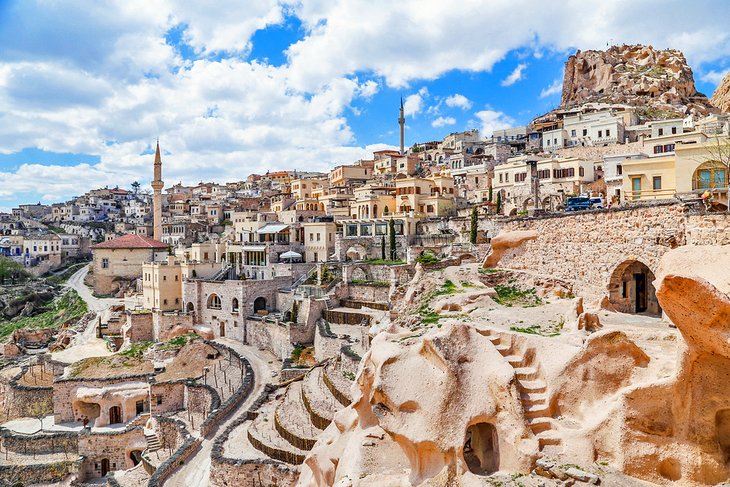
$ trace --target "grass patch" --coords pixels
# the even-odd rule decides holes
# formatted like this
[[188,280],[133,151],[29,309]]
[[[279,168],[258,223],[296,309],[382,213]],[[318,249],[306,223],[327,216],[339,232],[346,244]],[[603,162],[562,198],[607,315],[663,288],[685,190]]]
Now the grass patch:
[[479,268],[478,271],[481,274],[494,274],[499,273],[504,271],[503,269],[495,268]]
[[401,265],[406,264],[406,262],[401,260],[378,259],[369,259],[364,261],[367,263],[377,265]]
[[513,286],[503,286],[499,285],[494,288],[498,296],[492,299],[496,302],[508,307],[516,306],[525,307],[532,307],[540,305],[543,303],[542,299],[537,296],[534,288],[523,290]]
[[128,348],[123,351],[118,353],[117,355],[123,357],[133,359],[141,359],[145,351],[153,345],[153,342],[149,341],[143,341],[130,344]]
[[519,326],[510,326],[510,330],[521,333],[536,335],[547,337],[554,337],[560,335],[561,332],[565,324],[565,319],[562,315],[558,322],[551,322],[547,325],[543,326],[539,325]]
[[0,322],[0,341],[11,335],[15,330],[24,329],[38,329],[51,328],[55,329],[66,323],[79,319],[88,312],[87,305],[78,295],[74,290],[70,290],[65,293],[53,301],[50,305],[50,309],[35,316],[18,318],[11,321],[4,321]]
[[477,287],[476,285],[468,281],[461,281],[460,283],[462,287],[467,288],[473,288]]
[[439,263],[441,259],[431,251],[426,251],[416,258],[415,261],[424,265],[431,264]]
[[450,280],[446,280],[441,286],[441,287],[434,291],[431,295],[432,297],[444,295],[450,295],[459,292],[458,287]]
[[355,374],[349,371],[345,371],[341,374],[343,374],[343,377],[351,381],[354,381],[355,379]]
[[174,350],[179,349],[191,342],[195,340],[201,338],[195,333],[190,332],[184,335],[178,336],[171,339],[164,343],[158,347],[161,350]]

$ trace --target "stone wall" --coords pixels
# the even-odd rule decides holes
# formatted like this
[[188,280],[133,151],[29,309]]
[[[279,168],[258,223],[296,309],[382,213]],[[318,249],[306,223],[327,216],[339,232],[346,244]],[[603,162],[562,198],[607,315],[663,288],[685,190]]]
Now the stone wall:
[[[153,414],[157,415],[173,411],[177,411],[181,409],[185,406],[185,384],[181,382],[176,382],[172,383],[155,383],[151,385],[151,393],[153,398],[151,407]],[[158,405],[157,397],[161,398],[161,403]]]
[[155,339],[157,341],[165,341],[171,339],[171,333],[176,327],[188,328],[192,328],[194,324],[193,314],[178,311],[176,312],[160,312],[158,311],[153,313],[153,327]]
[[[343,237],[338,235],[335,240],[335,251],[336,259],[342,262],[347,261],[347,251],[352,248],[363,254],[361,260],[370,259],[382,259],[382,236]],[[396,235],[396,259],[405,260],[408,243],[408,237],[404,235]],[[386,258],[390,258],[389,236],[385,235],[386,249]]]
[[685,231],[686,239],[688,245],[730,245],[730,214],[726,213],[720,214],[688,215],[686,219],[686,227]]
[[38,454],[66,453],[71,454],[77,454],[78,450],[78,435],[74,432],[68,432],[54,433],[48,432],[31,435],[17,434],[5,428],[0,428],[0,434],[3,449],[12,452],[25,455]]
[[53,387],[33,387],[20,384],[17,381],[28,367],[24,367],[19,374],[7,383],[2,385],[4,411],[0,412],[0,416],[5,421],[17,418],[31,416],[30,409],[33,405],[43,401],[52,401],[53,395]]
[[122,327],[122,333],[125,339],[132,343],[142,341],[154,341],[153,320],[153,312],[147,312],[142,313],[138,312],[127,312],[127,321],[126,325]]
[[84,457],[79,474],[80,479],[85,480],[101,477],[101,461],[108,458],[111,470],[125,470],[133,466],[130,454],[133,450],[143,451],[147,446],[142,427],[138,426],[118,432],[117,431],[105,433],[96,432],[92,433],[88,430],[83,430],[79,433],[78,444],[79,454]]
[[539,238],[507,251],[497,266],[515,269],[524,269],[575,283],[576,287],[586,299],[597,300],[608,294],[608,288],[612,273],[621,264],[630,260],[639,260],[654,272],[662,255],[673,246],[685,245],[685,214],[682,206],[670,204],[586,212],[573,215],[563,214],[531,219],[518,219],[506,222],[502,231],[536,230]]
[[55,483],[60,482],[78,466],[78,460],[68,460],[46,464],[24,465],[6,465],[0,466],[0,485],[6,486],[17,485],[29,485]]
[[260,320],[250,319],[246,319],[247,343],[262,350],[268,350],[281,360],[291,356],[293,348],[291,344],[289,330],[286,324]]
[[314,340],[315,360],[319,362],[331,357],[335,357],[339,355],[342,342],[337,336],[336,334],[332,333],[327,324],[324,320],[319,320],[317,324],[317,329]]
[[389,302],[389,292],[390,288],[389,286],[368,284],[354,284],[350,283],[347,287],[347,298],[358,301],[379,302]]

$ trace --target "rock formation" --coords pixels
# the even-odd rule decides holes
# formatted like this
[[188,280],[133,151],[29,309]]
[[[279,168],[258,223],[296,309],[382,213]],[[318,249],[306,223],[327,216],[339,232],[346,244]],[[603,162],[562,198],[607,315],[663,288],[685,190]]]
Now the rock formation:
[[517,231],[507,232],[500,234],[491,240],[491,249],[484,262],[482,267],[489,268],[496,267],[504,254],[511,250],[518,248],[527,241],[536,239],[539,234],[535,231],[530,230],[528,231]]
[[[435,327],[398,320],[391,329],[376,336],[362,362],[352,391],[353,403],[338,413],[306,458],[298,485],[304,487],[374,485],[422,485],[432,487],[484,485],[485,476],[507,473],[523,475],[524,485],[558,485],[539,481],[540,475],[555,483],[569,477],[608,486],[666,485],[703,486],[726,481],[730,475],[730,334],[730,247],[694,247],[673,248],[662,257],[655,282],[659,304],[678,330],[656,321],[634,327],[620,312],[585,313],[579,301],[565,299],[543,305],[541,311],[511,303],[499,309],[503,294],[494,300],[481,295],[482,305],[474,307],[468,304],[476,290],[466,273],[448,267],[441,277],[452,282],[451,287],[421,292],[420,312],[442,317]],[[529,324],[552,310],[566,317],[583,316],[583,329],[559,326],[545,332]],[[502,310],[514,316],[507,326],[498,324]],[[514,278],[507,278],[506,284],[515,286]],[[461,289],[456,282],[469,284]]]
[[587,51],[578,51],[566,61],[561,103],[563,107],[591,102],[600,102],[624,104],[649,107],[652,118],[665,118],[690,113],[707,114],[712,108],[707,98],[696,90],[692,71],[681,51],[673,49],[657,50],[651,46],[635,45],[612,46],[606,51],[591,50]]
[[712,105],[719,109],[720,111],[725,112],[730,112],[730,73],[728,73],[723,79],[716,89],[712,96],[711,101]]

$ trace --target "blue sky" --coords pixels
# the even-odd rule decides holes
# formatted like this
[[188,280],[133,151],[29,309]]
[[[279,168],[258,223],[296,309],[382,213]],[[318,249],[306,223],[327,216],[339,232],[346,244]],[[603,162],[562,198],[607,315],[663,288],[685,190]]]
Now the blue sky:
[[730,7],[724,1],[695,1],[689,9],[686,2],[649,0],[594,3],[576,0],[542,1],[539,8],[527,0],[466,0],[454,3],[435,0],[281,0],[190,2],[109,2],[0,0],[0,175],[0,211],[24,202],[57,202],[102,185],[127,187],[136,180],[149,185],[152,160],[149,149],[158,136],[164,151],[164,178],[168,184],[239,180],[254,172],[278,169],[322,170],[366,156],[375,149],[397,145],[397,110],[401,95],[407,101],[406,143],[439,139],[451,132],[478,127],[486,137],[495,128],[524,124],[559,104],[564,60],[577,49],[601,49],[612,43],[642,43],[683,50],[694,71],[697,88],[709,96],[730,66]]

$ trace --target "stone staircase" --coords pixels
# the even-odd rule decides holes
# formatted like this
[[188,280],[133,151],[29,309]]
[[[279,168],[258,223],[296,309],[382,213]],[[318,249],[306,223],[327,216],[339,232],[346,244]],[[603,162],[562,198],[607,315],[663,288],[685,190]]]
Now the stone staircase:
[[161,449],[161,444],[157,435],[147,430],[143,433],[147,444],[147,450],[150,452],[154,452]]
[[537,439],[540,452],[547,455],[558,454],[562,452],[562,439],[557,429],[556,423],[552,416],[548,400],[547,385],[543,377],[541,366],[537,360],[535,350],[531,348],[522,351],[514,344],[512,333],[489,330],[485,334],[497,350],[514,369],[517,386],[526,419],[529,427]]

